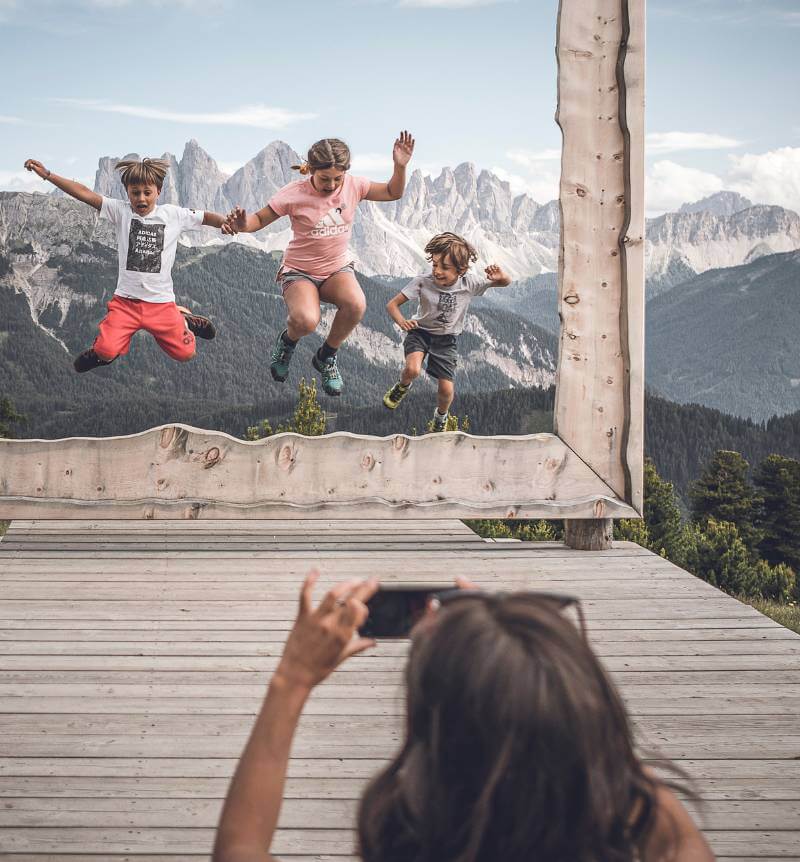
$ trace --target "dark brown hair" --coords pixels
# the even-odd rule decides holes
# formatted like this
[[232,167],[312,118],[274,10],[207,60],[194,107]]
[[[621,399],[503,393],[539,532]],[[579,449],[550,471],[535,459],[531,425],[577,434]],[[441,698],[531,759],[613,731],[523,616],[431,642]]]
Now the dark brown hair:
[[351,164],[351,154],[349,148],[345,142],[336,138],[325,138],[314,143],[308,151],[306,161],[300,165],[293,165],[292,169],[297,170],[302,174],[308,174],[318,170],[322,170],[334,168],[343,171],[349,171]]
[[398,755],[368,786],[361,801],[358,823],[361,855],[368,862],[629,862],[654,819],[656,786],[634,753],[630,726],[621,700],[593,653],[570,621],[552,608],[521,594],[503,596],[463,597],[448,603],[414,640],[406,671],[407,701],[406,738]]
[[450,232],[446,232],[434,236],[425,247],[427,258],[431,262],[433,255],[443,255],[445,260],[454,266],[462,276],[469,267],[470,263],[477,261],[478,257],[477,253],[473,246],[459,235]]
[[144,158],[140,161],[136,160],[122,160],[115,165],[115,169],[121,172],[121,182],[126,189],[131,185],[155,185],[159,190],[163,187],[163,182],[170,165],[167,160],[161,159]]

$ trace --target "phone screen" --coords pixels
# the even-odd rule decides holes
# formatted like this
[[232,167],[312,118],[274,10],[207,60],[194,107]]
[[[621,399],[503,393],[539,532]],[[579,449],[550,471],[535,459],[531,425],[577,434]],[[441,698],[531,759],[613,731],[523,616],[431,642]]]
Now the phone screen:
[[432,586],[428,587],[383,587],[368,601],[369,617],[359,631],[360,636],[374,638],[406,638],[414,626],[425,613],[429,598],[433,594],[449,590],[451,586]]

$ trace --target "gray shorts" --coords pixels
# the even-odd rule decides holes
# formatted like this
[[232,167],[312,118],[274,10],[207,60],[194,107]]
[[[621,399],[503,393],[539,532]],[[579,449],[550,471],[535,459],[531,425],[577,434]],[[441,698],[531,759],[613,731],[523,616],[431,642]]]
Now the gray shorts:
[[423,329],[418,328],[408,331],[404,341],[404,352],[405,356],[415,352],[421,352],[427,355],[426,370],[427,374],[436,379],[453,380],[458,362],[456,336],[452,334],[438,335]]
[[302,271],[281,266],[276,276],[276,282],[280,285],[283,294],[291,283],[301,280],[309,281],[320,289],[324,282],[333,275],[343,272],[355,273],[354,264],[351,262],[322,278],[312,276]]

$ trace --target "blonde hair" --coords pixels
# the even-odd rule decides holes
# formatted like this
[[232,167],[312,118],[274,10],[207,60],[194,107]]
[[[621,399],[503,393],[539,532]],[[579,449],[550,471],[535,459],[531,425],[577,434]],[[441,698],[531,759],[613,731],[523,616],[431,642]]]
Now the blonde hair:
[[170,165],[168,160],[145,158],[140,161],[136,160],[122,160],[115,165],[115,169],[121,172],[121,181],[125,188],[132,184],[155,185],[159,190],[162,188],[165,177]]
[[318,141],[312,145],[308,151],[306,159],[302,164],[291,166],[293,170],[298,170],[301,174],[306,175],[315,171],[335,168],[342,171],[349,171],[351,164],[351,154],[349,148],[345,142],[336,138],[326,138]]
[[478,257],[475,248],[462,237],[451,232],[446,232],[434,236],[424,248],[428,261],[432,261],[433,255],[443,255],[445,260],[453,264],[462,275],[467,271],[471,263],[477,261]]

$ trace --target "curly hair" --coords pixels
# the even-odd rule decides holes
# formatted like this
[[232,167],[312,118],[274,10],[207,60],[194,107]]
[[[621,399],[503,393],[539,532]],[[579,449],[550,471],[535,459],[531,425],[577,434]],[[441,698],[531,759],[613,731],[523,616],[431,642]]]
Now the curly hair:
[[431,262],[433,255],[442,255],[444,260],[455,266],[462,276],[473,262],[477,261],[478,256],[474,247],[462,237],[452,232],[446,232],[434,236],[425,247],[427,258]]
[[291,169],[296,170],[305,175],[316,171],[334,168],[343,171],[349,171],[351,164],[351,154],[349,148],[345,142],[336,138],[326,138],[318,141],[311,146],[307,154],[306,161],[300,165],[293,165]]
[[140,161],[134,159],[118,161],[114,169],[121,172],[121,181],[127,190],[128,185],[155,185],[159,190],[162,188],[165,177],[170,165],[166,159],[145,158]]

